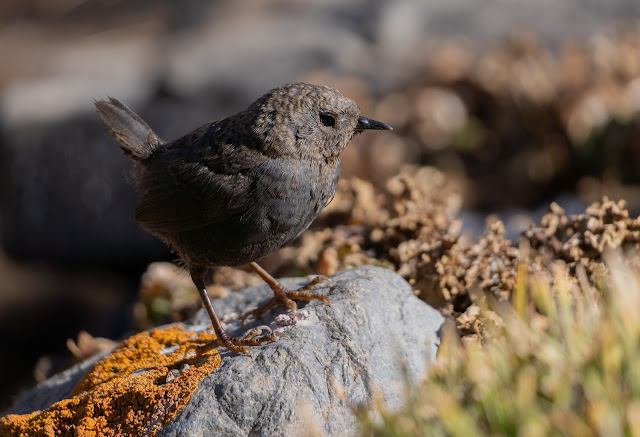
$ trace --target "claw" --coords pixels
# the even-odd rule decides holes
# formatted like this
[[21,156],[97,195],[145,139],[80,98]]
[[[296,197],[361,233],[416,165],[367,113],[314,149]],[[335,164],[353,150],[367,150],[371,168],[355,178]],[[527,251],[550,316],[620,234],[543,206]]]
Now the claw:
[[210,342],[203,345],[196,345],[192,344],[187,347],[185,351],[185,358],[191,350],[194,350],[196,355],[198,356],[218,347],[222,346],[218,340],[214,340]]
[[240,318],[241,323],[241,327],[244,327],[245,321],[253,312],[259,309],[259,307],[254,307],[254,309],[243,314]]
[[266,331],[270,333],[270,334],[274,332],[273,331],[270,327],[265,325],[261,325],[251,330],[242,337],[242,339],[248,340],[262,334],[262,332]]
[[[234,353],[243,354],[247,354],[254,358],[249,346],[259,346],[264,344],[276,342],[280,338],[285,337],[290,338],[286,334],[274,333],[272,328],[266,325],[262,325],[252,329],[240,338],[228,337],[223,341],[217,339],[202,345],[189,345],[185,352],[185,358],[191,350],[195,350],[196,355],[200,355],[218,347],[224,347]],[[264,335],[261,335],[265,332],[268,332]]]
[[189,344],[185,350],[184,357],[185,358],[187,358],[189,354],[193,349],[195,353],[197,355],[199,355],[197,351],[197,350],[199,346],[194,344]]
[[295,314],[297,310],[297,303],[292,299],[312,301],[313,300],[319,300],[331,306],[329,298],[321,294],[318,294],[311,291],[315,285],[324,282],[334,283],[331,279],[325,276],[320,275],[315,277],[306,285],[296,290],[287,290],[274,279],[270,277],[274,283],[268,282],[274,293],[274,297],[261,307],[255,308],[243,314],[240,318],[242,327],[249,316],[256,320],[276,305],[282,305],[289,309]]
[[334,284],[333,283],[332,279],[324,275],[318,275],[313,279],[317,279],[320,282],[329,282],[330,284]]
[[286,307],[290,309],[292,313],[295,313],[297,310],[297,305],[293,300],[289,299],[285,301],[285,303]]
[[324,282],[328,282],[331,286],[332,285],[334,284],[332,280],[328,277],[323,275],[317,275],[305,286],[298,290],[299,291],[307,291],[314,287],[314,286]]

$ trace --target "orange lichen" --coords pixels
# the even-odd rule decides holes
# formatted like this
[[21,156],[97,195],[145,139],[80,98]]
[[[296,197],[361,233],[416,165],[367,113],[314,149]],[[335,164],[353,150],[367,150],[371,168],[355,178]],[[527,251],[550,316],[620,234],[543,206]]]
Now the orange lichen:
[[188,347],[214,340],[215,335],[204,333],[197,334],[186,332],[180,327],[170,327],[137,334],[124,341],[110,354],[101,360],[84,376],[75,389],[71,398],[59,401],[46,410],[22,415],[9,415],[0,419],[0,436],[101,436],[136,435],[153,436],[159,425],[170,420],[182,406],[186,405],[200,380],[220,366],[221,359],[216,351],[200,356],[187,355]]

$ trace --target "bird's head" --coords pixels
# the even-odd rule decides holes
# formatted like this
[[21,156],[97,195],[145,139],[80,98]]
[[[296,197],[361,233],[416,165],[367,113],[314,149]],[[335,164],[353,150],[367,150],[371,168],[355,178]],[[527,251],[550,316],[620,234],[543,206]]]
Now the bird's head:
[[326,86],[297,83],[293,83],[272,90],[259,99],[245,112],[245,116],[252,118],[252,132],[263,140],[258,143],[265,147],[265,152],[277,156],[306,157],[330,159],[335,158],[343,151],[356,132],[368,129],[391,130],[391,126],[361,116],[359,107],[350,99],[345,97],[338,91]]

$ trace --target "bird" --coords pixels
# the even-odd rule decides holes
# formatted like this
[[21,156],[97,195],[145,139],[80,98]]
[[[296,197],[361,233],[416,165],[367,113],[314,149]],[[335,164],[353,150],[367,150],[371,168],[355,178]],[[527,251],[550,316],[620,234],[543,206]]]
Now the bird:
[[234,353],[251,355],[250,348],[277,341],[281,337],[265,326],[256,327],[240,338],[227,335],[213,308],[203,280],[211,267],[249,265],[272,289],[274,296],[268,303],[243,315],[257,319],[276,305],[282,305],[295,313],[297,306],[294,300],[318,300],[330,304],[327,296],[312,292],[313,287],[329,278],[319,276],[298,290],[288,290],[257,264],[259,260],[283,247],[300,235],[332,200],[336,190],[340,169],[340,155],[355,134],[368,130],[393,130],[388,124],[364,117],[356,103],[331,87],[304,83],[290,83],[271,90],[237,114],[208,123],[173,141],[165,142],[132,110],[116,98],[94,101],[99,116],[119,143],[122,152],[133,162],[132,181],[141,195],[135,210],[135,220],[143,228],[163,240],[179,257],[179,261],[189,273],[211,321],[217,339],[198,348],[198,354],[221,346]]

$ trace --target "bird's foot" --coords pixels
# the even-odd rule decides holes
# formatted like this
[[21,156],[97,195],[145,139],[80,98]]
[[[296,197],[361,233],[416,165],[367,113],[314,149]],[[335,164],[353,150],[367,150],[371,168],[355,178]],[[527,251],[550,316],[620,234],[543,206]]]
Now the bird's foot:
[[255,321],[275,306],[279,305],[287,307],[295,314],[298,305],[293,300],[307,300],[305,301],[319,300],[331,306],[331,303],[328,297],[322,294],[310,291],[317,285],[324,282],[332,282],[330,278],[320,275],[311,280],[307,285],[295,290],[289,290],[276,281],[273,283],[268,282],[274,293],[274,297],[267,303],[246,313],[241,316],[242,327],[247,317],[252,316]]
[[[218,339],[203,345],[197,346],[193,346],[189,349],[194,349],[198,356],[217,347],[223,347],[234,353],[243,354],[247,354],[253,356],[249,348],[275,342],[281,337],[289,338],[286,334],[278,332],[273,332],[271,328],[263,325],[252,329],[240,338],[230,337],[224,333]],[[266,334],[262,335],[266,330]]]

